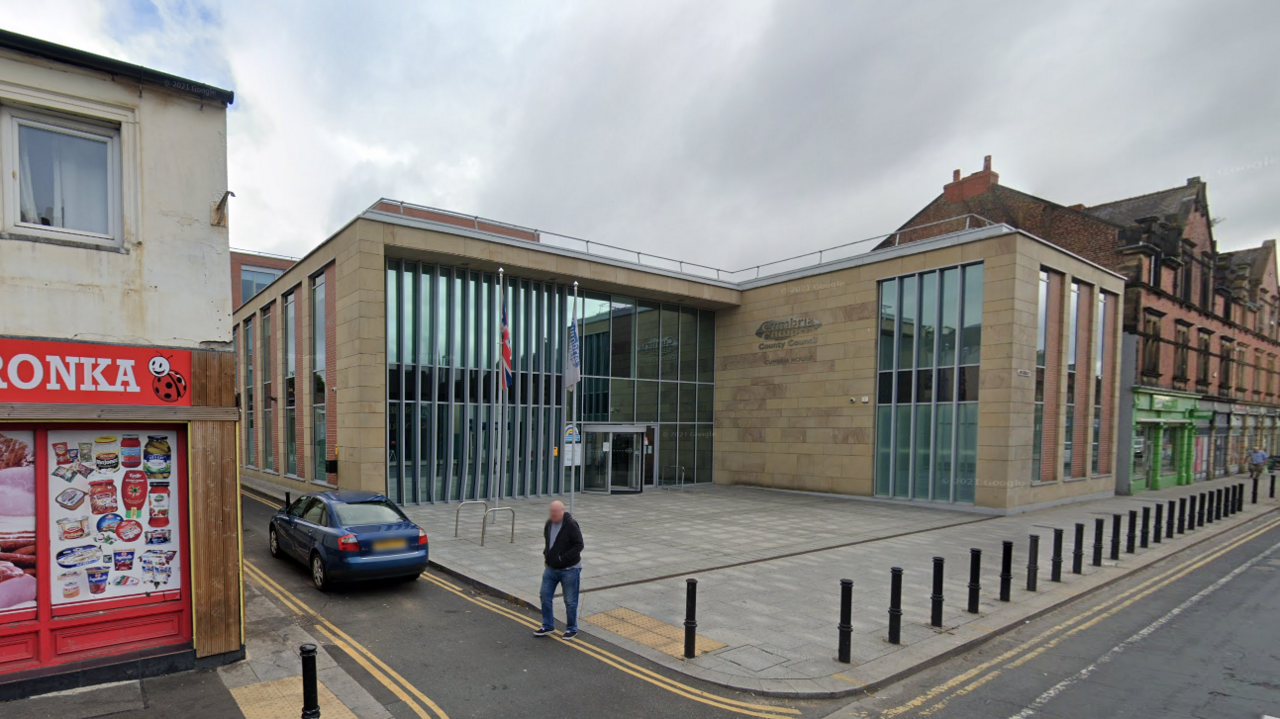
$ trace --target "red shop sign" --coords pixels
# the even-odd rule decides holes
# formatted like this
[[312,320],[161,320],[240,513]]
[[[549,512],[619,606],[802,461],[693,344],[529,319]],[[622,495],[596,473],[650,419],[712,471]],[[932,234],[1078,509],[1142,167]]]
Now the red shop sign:
[[191,352],[186,350],[0,338],[0,403],[67,403],[115,405],[191,406],[189,380],[191,373]]

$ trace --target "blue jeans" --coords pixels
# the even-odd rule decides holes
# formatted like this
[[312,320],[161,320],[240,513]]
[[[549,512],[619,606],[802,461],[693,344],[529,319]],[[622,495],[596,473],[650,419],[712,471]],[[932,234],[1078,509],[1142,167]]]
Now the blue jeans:
[[562,570],[544,567],[540,594],[543,627],[555,628],[553,608],[554,598],[557,584],[561,585],[566,612],[566,631],[577,631],[577,612],[581,567]]

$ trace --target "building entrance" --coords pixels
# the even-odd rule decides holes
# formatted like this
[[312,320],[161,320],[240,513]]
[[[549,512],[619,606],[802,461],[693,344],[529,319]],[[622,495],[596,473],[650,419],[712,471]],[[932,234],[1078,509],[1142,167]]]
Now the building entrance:
[[656,427],[629,425],[583,425],[584,442],[583,491],[602,493],[632,493],[642,491],[644,484],[653,485]]

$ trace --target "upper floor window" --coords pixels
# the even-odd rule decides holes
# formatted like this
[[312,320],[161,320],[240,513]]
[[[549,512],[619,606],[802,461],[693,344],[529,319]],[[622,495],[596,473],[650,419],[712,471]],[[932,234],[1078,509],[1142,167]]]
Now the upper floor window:
[[279,276],[283,274],[283,270],[245,266],[241,267],[241,303],[246,302],[264,289]]
[[105,245],[119,245],[121,241],[121,174],[120,131],[118,126],[6,106],[0,112],[4,141],[2,150],[6,216],[9,220],[6,231],[47,239],[79,241]]
[[1154,376],[1160,376],[1160,353],[1162,337],[1161,332],[1161,319],[1157,316],[1147,314],[1144,318],[1144,335],[1142,345],[1142,370],[1143,374]]

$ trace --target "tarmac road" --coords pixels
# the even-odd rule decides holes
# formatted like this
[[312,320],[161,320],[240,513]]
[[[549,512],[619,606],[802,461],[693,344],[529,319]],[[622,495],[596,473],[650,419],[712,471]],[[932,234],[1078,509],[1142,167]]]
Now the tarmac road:
[[827,714],[834,704],[762,698],[700,682],[669,671],[597,638],[581,635],[572,642],[531,636],[532,628],[540,623],[534,612],[473,591],[448,576],[430,571],[414,582],[379,582],[342,586],[323,594],[313,588],[306,568],[298,562],[271,558],[267,548],[267,526],[274,509],[252,495],[244,494],[244,547],[248,581],[257,583],[313,633],[336,643],[326,646],[335,659],[397,718],[484,717],[560,718],[565,717],[688,717],[724,719],[743,716],[786,718]]
[[1171,719],[1211,719],[1280,717],[1280,522],[1273,515],[1172,557],[1100,593],[1052,613],[974,651],[944,663],[833,713],[832,717],[933,717],[937,719],[1004,719],[1102,717],[1133,717]]

